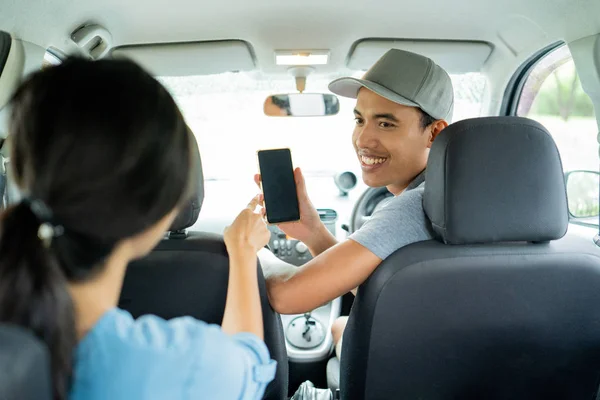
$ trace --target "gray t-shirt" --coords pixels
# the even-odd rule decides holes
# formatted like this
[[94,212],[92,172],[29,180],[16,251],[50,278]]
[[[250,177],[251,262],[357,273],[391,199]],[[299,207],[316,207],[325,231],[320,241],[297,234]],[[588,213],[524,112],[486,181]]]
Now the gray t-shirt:
[[404,192],[390,200],[385,206],[375,212],[371,217],[359,230],[352,234],[349,238],[362,245],[383,260],[400,248],[416,242],[434,239],[434,231],[423,207],[423,197],[425,181],[425,174],[423,170],[409,185]]

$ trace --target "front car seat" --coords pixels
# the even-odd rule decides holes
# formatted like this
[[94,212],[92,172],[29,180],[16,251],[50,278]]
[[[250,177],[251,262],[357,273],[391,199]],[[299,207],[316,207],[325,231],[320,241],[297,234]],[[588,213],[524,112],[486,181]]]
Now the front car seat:
[[[229,259],[222,236],[213,234],[185,231],[195,223],[199,215],[204,195],[202,172],[200,178],[195,196],[183,207],[170,230],[168,237],[164,240],[145,258],[131,263],[127,270],[123,285],[119,307],[128,311],[136,318],[145,314],[153,314],[166,319],[184,316],[190,316],[212,324],[221,324],[224,313],[229,273]],[[264,277],[257,259],[257,268],[264,323],[264,340],[270,352],[271,358],[277,361],[277,370],[275,379],[266,388],[264,399],[273,400],[286,399],[288,387],[288,361],[282,324],[279,314],[275,313],[269,304]],[[197,152],[198,167],[201,171],[200,156]]]
[[7,324],[0,324],[0,399],[5,400],[52,400],[52,392],[50,360],[49,353],[45,345],[28,331],[19,327]]
[[600,383],[600,251],[591,240],[565,235],[568,225],[567,199],[560,157],[554,142],[544,127],[534,121],[515,117],[492,117],[461,121],[446,128],[433,143],[427,167],[423,206],[439,239],[412,244],[401,249],[385,260],[358,290],[345,333],[341,364],[341,392],[343,400],[366,399],[521,399],[594,399]]

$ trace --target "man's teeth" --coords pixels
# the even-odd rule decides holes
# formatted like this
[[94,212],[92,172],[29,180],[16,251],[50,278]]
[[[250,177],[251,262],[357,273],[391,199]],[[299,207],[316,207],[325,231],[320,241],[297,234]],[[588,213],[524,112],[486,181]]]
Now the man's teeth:
[[386,158],[369,157],[361,156],[361,159],[363,163],[367,165],[371,165],[380,164],[386,161]]

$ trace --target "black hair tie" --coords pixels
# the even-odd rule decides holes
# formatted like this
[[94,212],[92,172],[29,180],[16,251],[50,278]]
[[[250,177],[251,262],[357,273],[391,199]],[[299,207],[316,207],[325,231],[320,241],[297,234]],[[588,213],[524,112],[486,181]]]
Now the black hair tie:
[[64,229],[62,225],[55,223],[53,214],[51,210],[42,200],[26,198],[23,201],[29,208],[38,220],[40,224],[38,228],[38,237],[42,242],[46,248],[50,248],[53,238],[60,236],[64,233]]

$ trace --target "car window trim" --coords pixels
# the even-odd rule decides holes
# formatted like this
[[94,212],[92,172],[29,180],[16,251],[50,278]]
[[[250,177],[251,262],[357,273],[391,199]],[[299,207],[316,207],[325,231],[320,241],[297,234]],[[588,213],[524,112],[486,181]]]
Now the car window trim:
[[548,55],[559,48],[567,44],[563,41],[557,41],[539,50],[524,62],[515,72],[511,78],[505,89],[499,115],[506,116],[516,116],[519,102],[524,87],[530,75],[538,63]]

